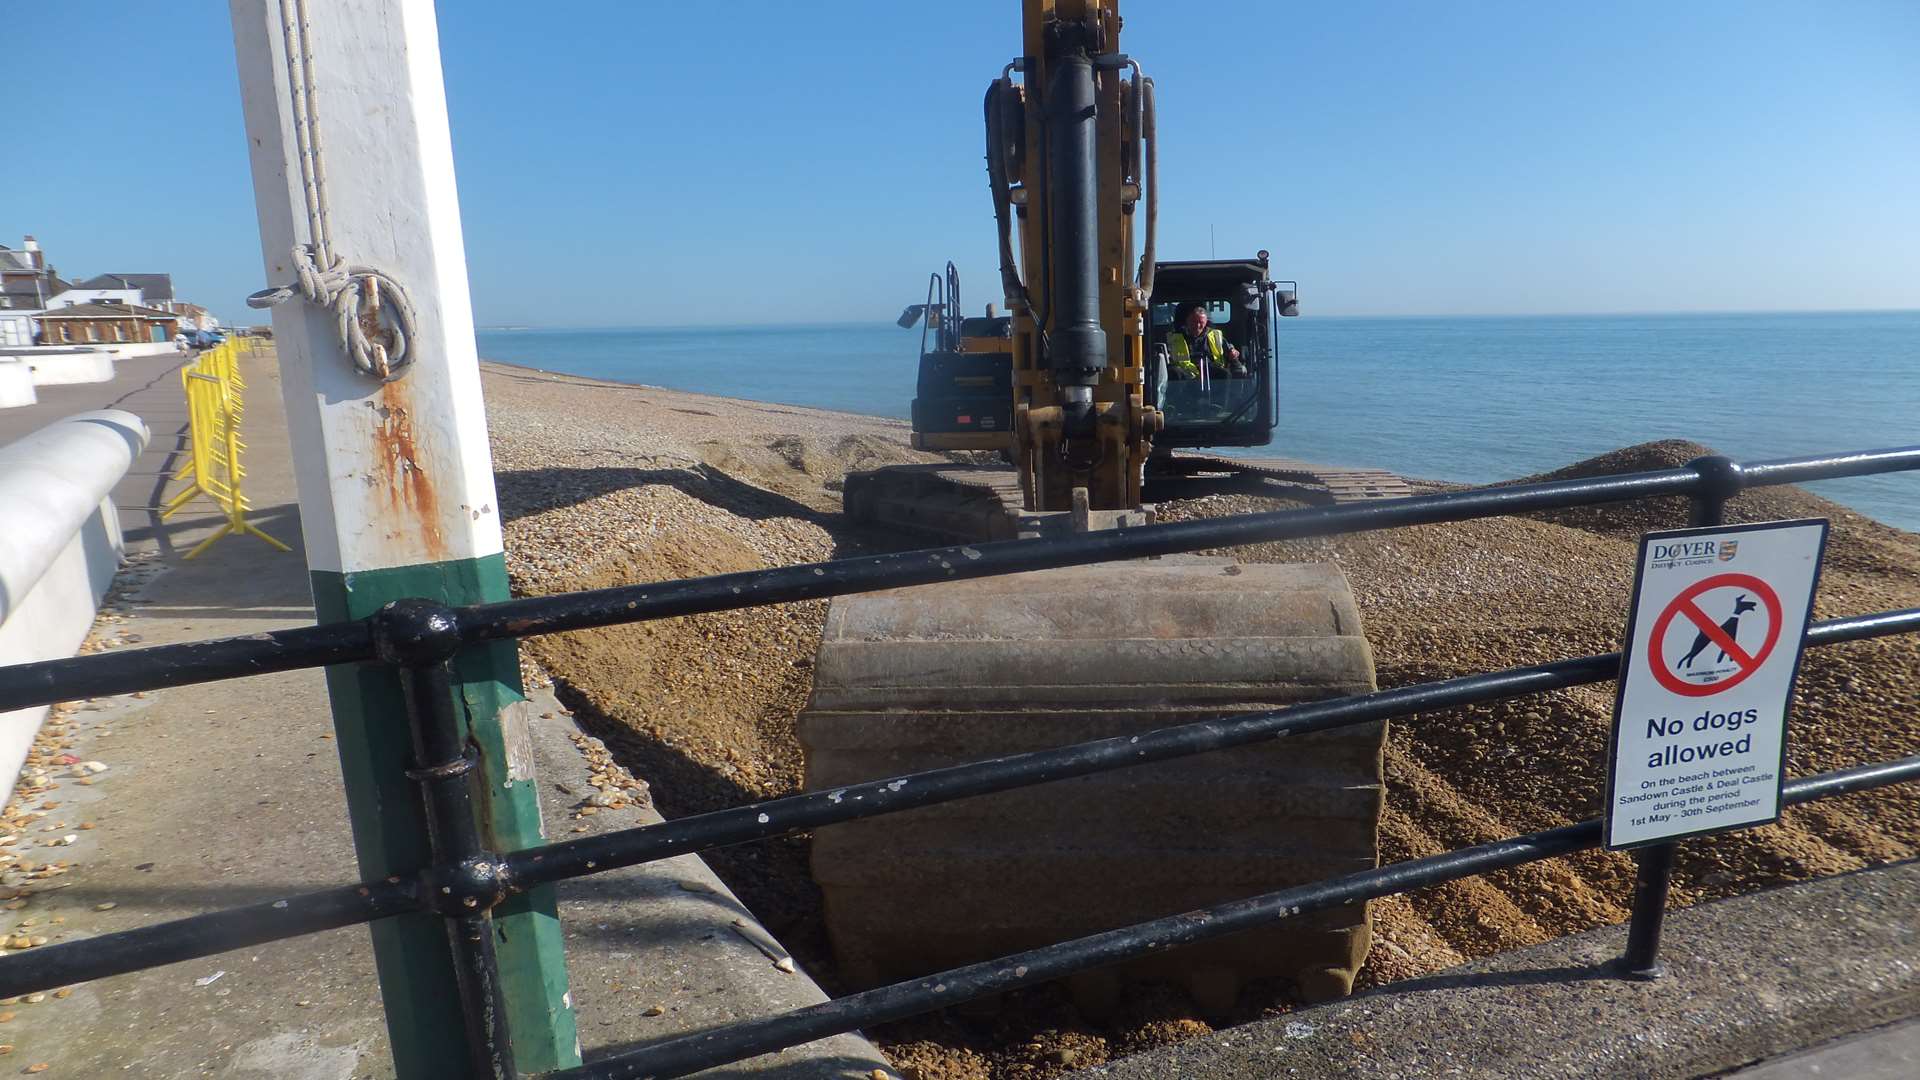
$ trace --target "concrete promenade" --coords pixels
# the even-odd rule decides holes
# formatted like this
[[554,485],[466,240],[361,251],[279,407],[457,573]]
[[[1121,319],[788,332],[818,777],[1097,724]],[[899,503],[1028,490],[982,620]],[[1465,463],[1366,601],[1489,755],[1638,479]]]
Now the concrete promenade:
[[1823,1075],[1883,1080],[1910,1076],[1920,1034],[1909,1021],[1920,1014],[1920,928],[1913,916],[1920,893],[1920,862],[1905,862],[1670,912],[1661,949],[1668,975],[1652,982],[1621,978],[1609,966],[1622,953],[1626,928],[1618,926],[1570,936],[1324,1005],[1160,1048],[1085,1073],[1114,1080],[1157,1080],[1201,1076],[1327,1080],[1336,1077],[1592,1078],[1596,1080],[1713,1076],[1747,1068],[1757,1080]]
[[[85,785],[57,771],[59,787],[18,806],[40,814],[13,849],[34,863],[69,861],[67,872],[27,884],[31,895],[0,910],[0,931],[68,941],[349,882],[357,878],[322,675],[315,669],[97,700],[58,710],[41,748],[108,766]],[[70,993],[0,1005],[0,1073],[46,1064],[44,1075],[82,1078],[191,1076],[330,1080],[391,1075],[368,932],[351,927],[71,987]],[[245,634],[313,622],[277,373],[269,355],[244,361],[247,491],[259,526],[296,549],[285,555],[248,536],[227,536],[190,563],[180,557],[223,520],[206,502],[163,524],[146,508],[160,505],[187,420],[175,356],[122,361],[113,383],[42,388],[39,405],[0,411],[0,442],[64,416],[109,405],[141,414],[154,433],[152,446],[116,490],[131,561],[89,645],[109,651]],[[823,1000],[812,981],[777,964],[783,954],[700,861],[687,858],[574,882],[560,891],[574,1001],[589,1054]],[[550,696],[533,699],[543,818],[550,836],[568,837],[657,820],[650,810],[630,804],[575,821],[571,810],[595,792],[588,774],[605,765]],[[863,1039],[848,1037],[716,1072],[725,1076],[869,1077],[886,1063]],[[72,845],[42,847],[71,834]]]

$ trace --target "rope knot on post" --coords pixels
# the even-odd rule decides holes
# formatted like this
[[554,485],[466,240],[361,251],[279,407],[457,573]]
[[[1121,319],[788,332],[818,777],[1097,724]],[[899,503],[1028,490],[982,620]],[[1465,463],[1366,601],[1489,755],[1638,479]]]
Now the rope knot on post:
[[339,344],[359,372],[391,382],[412,359],[410,344],[415,336],[415,312],[406,291],[392,276],[372,267],[349,264],[332,250],[327,185],[306,0],[279,0],[285,64],[287,68],[290,112],[295,121],[297,150],[310,243],[293,245],[292,256],[297,284],[272,287],[252,294],[246,301],[251,308],[270,308],[291,298],[297,293],[314,305],[334,312]]
[[357,371],[391,382],[413,358],[409,347],[415,333],[415,317],[412,302],[405,289],[393,277],[373,267],[347,264],[343,258],[334,255],[324,267],[313,245],[297,245],[291,250],[297,284],[264,289],[249,296],[247,303],[254,308],[268,308],[299,295],[317,307],[331,310],[335,317],[337,339]]

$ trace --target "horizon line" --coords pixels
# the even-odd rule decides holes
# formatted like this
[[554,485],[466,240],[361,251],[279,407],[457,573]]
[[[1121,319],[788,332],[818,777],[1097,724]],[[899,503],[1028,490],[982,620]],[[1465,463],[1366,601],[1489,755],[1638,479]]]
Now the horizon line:
[[[1640,318],[1698,316],[1734,316],[1920,314],[1920,307],[1908,308],[1726,309],[1682,309],[1639,311],[1627,310],[1605,311],[1396,313],[1365,312],[1307,313],[1304,318],[1355,319],[1471,319]],[[838,320],[770,321],[727,323],[475,323],[474,330],[503,332],[536,330],[696,330],[789,327],[833,327],[893,325],[892,320],[878,319],[872,320]]]

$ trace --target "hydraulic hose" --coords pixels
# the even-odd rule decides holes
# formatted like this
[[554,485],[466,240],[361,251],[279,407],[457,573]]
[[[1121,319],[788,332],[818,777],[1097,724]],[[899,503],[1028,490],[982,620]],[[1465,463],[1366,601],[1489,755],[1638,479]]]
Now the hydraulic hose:
[[1142,111],[1141,135],[1145,145],[1145,224],[1143,248],[1137,282],[1144,301],[1151,301],[1155,275],[1158,197],[1156,115],[1153,79],[1145,77],[1142,81],[1141,107]]
[[1084,431],[1091,423],[1092,392],[1106,366],[1108,357],[1106,334],[1100,320],[1096,78],[1093,60],[1084,48],[1073,48],[1052,58],[1045,103],[1048,148],[1049,260],[1052,268],[1048,365],[1065,401],[1069,435]]
[[989,85],[984,104],[988,169],[998,236],[999,265],[1004,298],[1010,309],[1017,307],[1031,311],[1031,302],[1020,276],[1020,271],[1013,252],[1010,189],[1005,156],[1007,146],[1004,128],[1005,107],[1014,90],[1011,77],[1004,75]]

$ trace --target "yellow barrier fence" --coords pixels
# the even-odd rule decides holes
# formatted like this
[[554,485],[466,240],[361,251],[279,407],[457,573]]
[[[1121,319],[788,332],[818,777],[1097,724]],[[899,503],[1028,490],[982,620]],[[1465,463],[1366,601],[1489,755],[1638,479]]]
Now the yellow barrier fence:
[[188,484],[167,502],[160,515],[163,521],[189,505],[198,496],[214,502],[228,518],[221,528],[189,551],[184,558],[193,559],[228,534],[251,534],[284,552],[291,548],[252,524],[245,515],[252,508],[241,491],[245,470],[240,460],[245,446],[238,433],[244,409],[245,383],[240,373],[240,358],[253,350],[248,339],[230,339],[180,369],[189,412],[188,460],[172,478]]

